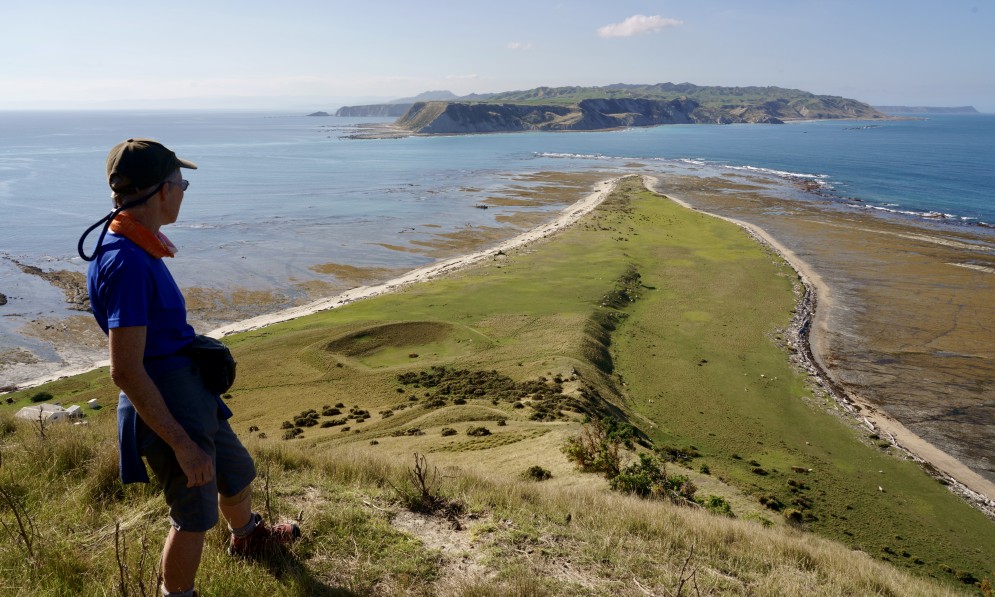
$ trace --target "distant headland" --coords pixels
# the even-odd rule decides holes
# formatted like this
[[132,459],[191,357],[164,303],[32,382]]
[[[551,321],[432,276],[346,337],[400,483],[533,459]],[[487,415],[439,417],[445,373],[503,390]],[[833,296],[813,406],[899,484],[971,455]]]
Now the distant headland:
[[886,114],[980,114],[973,106],[947,107],[913,106],[874,106],[875,109]]
[[860,101],[836,96],[816,95],[802,90],[773,87],[727,87],[660,83],[651,85],[637,84],[616,84],[600,87],[540,87],[528,90],[486,94],[475,94],[459,97],[447,91],[435,91],[385,104],[342,107],[334,115],[357,117],[399,117],[392,127],[398,132],[426,135],[532,131],[585,131],[670,124],[718,124],[751,123],[778,124],[794,120],[842,119],[889,119],[888,115]]

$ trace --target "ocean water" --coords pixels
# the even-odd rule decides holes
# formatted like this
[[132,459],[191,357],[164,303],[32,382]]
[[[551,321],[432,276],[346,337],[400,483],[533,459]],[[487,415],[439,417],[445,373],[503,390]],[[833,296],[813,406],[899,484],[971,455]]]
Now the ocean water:
[[32,317],[67,315],[61,291],[21,271],[14,262],[53,269],[86,270],[75,249],[80,232],[111,209],[103,167],[108,148],[129,136],[155,137],[201,168],[183,173],[191,181],[179,223],[164,229],[180,248],[180,257],[169,265],[182,286],[281,288],[316,277],[309,267],[331,262],[362,267],[415,268],[429,260],[423,253],[403,250],[442,232],[497,225],[506,208],[473,209],[479,202],[528,184],[515,176],[542,171],[621,170],[634,161],[662,172],[700,173],[747,172],[777,180],[817,182],[826,192],[861,200],[860,206],[913,217],[927,216],[943,225],[987,227],[995,222],[995,115],[946,116],[881,122],[815,121],[782,125],[689,125],[583,133],[528,133],[373,140],[347,139],[350,127],[376,119],[320,118],[278,113],[134,112],[0,112],[0,293],[19,299],[0,307],[0,355],[13,347],[25,347],[46,358],[55,358],[43,343],[21,336],[17,329]]

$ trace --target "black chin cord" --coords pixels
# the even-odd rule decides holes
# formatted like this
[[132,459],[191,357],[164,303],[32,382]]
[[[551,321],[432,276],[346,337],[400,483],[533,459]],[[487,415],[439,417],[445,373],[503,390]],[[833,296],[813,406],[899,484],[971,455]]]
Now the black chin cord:
[[[130,202],[118,207],[91,226],[83,233],[78,242],[78,253],[83,260],[89,262],[94,260],[102,247],[105,236],[111,223],[121,211],[140,205],[144,203],[153,196],[164,186],[165,182],[158,185],[153,191],[143,197]],[[92,255],[87,256],[84,249],[84,242],[88,235],[94,230],[101,225],[103,225],[96,247]]]

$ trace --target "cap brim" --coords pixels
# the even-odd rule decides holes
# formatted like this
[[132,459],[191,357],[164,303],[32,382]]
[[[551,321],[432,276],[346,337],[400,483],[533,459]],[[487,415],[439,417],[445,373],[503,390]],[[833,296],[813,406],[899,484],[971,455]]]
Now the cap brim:
[[177,161],[180,167],[190,169],[198,169],[197,165],[189,161],[181,159],[177,157]]

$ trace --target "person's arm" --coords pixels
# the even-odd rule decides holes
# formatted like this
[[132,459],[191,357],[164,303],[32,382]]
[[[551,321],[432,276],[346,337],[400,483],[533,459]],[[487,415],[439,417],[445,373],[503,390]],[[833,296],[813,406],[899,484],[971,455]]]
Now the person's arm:
[[172,448],[179,464],[188,480],[187,487],[205,485],[215,476],[212,458],[195,443],[168,410],[161,394],[146,371],[143,363],[147,328],[143,326],[113,328],[109,330],[111,377],[116,386],[125,393],[146,425]]

